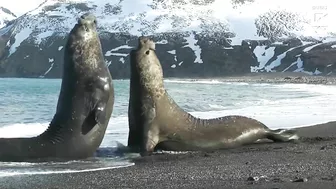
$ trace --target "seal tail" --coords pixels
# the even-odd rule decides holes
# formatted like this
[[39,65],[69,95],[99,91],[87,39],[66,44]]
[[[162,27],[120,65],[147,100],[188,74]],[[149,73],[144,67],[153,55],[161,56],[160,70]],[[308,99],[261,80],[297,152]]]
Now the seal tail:
[[300,138],[299,137],[296,130],[286,129],[279,129],[275,130],[269,130],[266,137],[269,139],[274,141],[275,142],[283,142],[296,141]]

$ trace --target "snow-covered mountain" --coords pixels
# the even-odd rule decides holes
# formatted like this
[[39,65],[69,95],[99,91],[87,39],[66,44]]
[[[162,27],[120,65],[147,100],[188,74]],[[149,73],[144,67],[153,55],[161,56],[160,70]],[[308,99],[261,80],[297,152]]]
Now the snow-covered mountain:
[[4,0],[0,1],[0,7],[4,7],[8,9],[14,14],[18,17],[19,17],[28,12],[36,8],[37,6],[47,0]]
[[[331,19],[335,17],[334,8],[331,0],[318,5],[302,0],[293,1],[285,0],[279,1],[259,0],[136,0],[47,0],[35,9],[20,17],[10,24],[0,30],[0,75],[5,76],[36,77],[59,77],[61,73],[63,49],[67,34],[71,29],[80,15],[86,12],[91,12],[97,16],[99,25],[98,30],[100,34],[106,61],[110,66],[112,74],[115,78],[125,78],[129,77],[128,52],[135,46],[137,36],[144,35],[151,36],[157,43],[157,53],[163,65],[165,77],[214,77],[252,72],[292,71],[313,74],[331,74],[336,73],[336,65],[333,57],[336,57],[336,25],[332,25]],[[1,50],[1,43],[6,44]]]
[[15,19],[16,18],[18,17],[8,9],[0,6],[0,28],[4,27],[8,22]]

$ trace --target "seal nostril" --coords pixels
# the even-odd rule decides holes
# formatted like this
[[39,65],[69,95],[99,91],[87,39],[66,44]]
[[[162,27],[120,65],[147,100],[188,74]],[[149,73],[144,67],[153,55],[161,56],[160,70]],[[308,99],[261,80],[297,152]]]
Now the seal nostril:
[[145,53],[148,55],[149,55],[150,51],[148,49]]

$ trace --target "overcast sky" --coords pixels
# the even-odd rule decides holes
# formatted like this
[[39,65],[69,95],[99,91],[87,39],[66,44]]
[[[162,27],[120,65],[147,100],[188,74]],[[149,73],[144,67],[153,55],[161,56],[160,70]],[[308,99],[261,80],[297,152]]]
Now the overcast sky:
[[20,16],[25,13],[35,8],[41,3],[45,0],[0,0],[0,6],[4,7],[8,9],[18,16]]

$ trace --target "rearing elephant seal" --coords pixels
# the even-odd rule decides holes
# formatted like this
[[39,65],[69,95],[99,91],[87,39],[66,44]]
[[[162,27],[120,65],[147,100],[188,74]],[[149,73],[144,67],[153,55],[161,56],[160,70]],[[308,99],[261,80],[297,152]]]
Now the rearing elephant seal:
[[266,138],[271,140],[284,142],[299,139],[294,130],[285,130],[281,129],[275,130],[271,130],[259,121],[247,117],[239,116],[228,116],[212,119],[202,119],[196,118],[179,107],[168,94],[164,87],[162,67],[155,53],[155,43],[147,37],[140,37],[138,42],[139,44],[137,49],[131,52],[131,65],[135,66],[135,70],[139,78],[139,86],[136,90],[137,94],[133,94],[133,98],[137,98],[130,107],[136,108],[140,107],[140,110],[131,112],[138,122],[132,126],[133,132],[130,132],[129,138],[135,138],[137,143],[132,143],[130,147],[139,148],[142,155],[150,154],[154,149],[173,150],[212,150],[237,146],[252,143],[260,139]]
[[29,161],[66,160],[86,158],[92,156],[101,143],[103,139],[109,120],[113,110],[114,100],[114,90],[110,73],[104,59],[100,41],[96,29],[96,18],[91,14],[84,14],[79,18],[78,22],[71,31],[68,37],[64,53],[64,65],[61,88],[56,112],[47,130],[39,136],[31,138],[4,138],[0,139],[0,161]]

